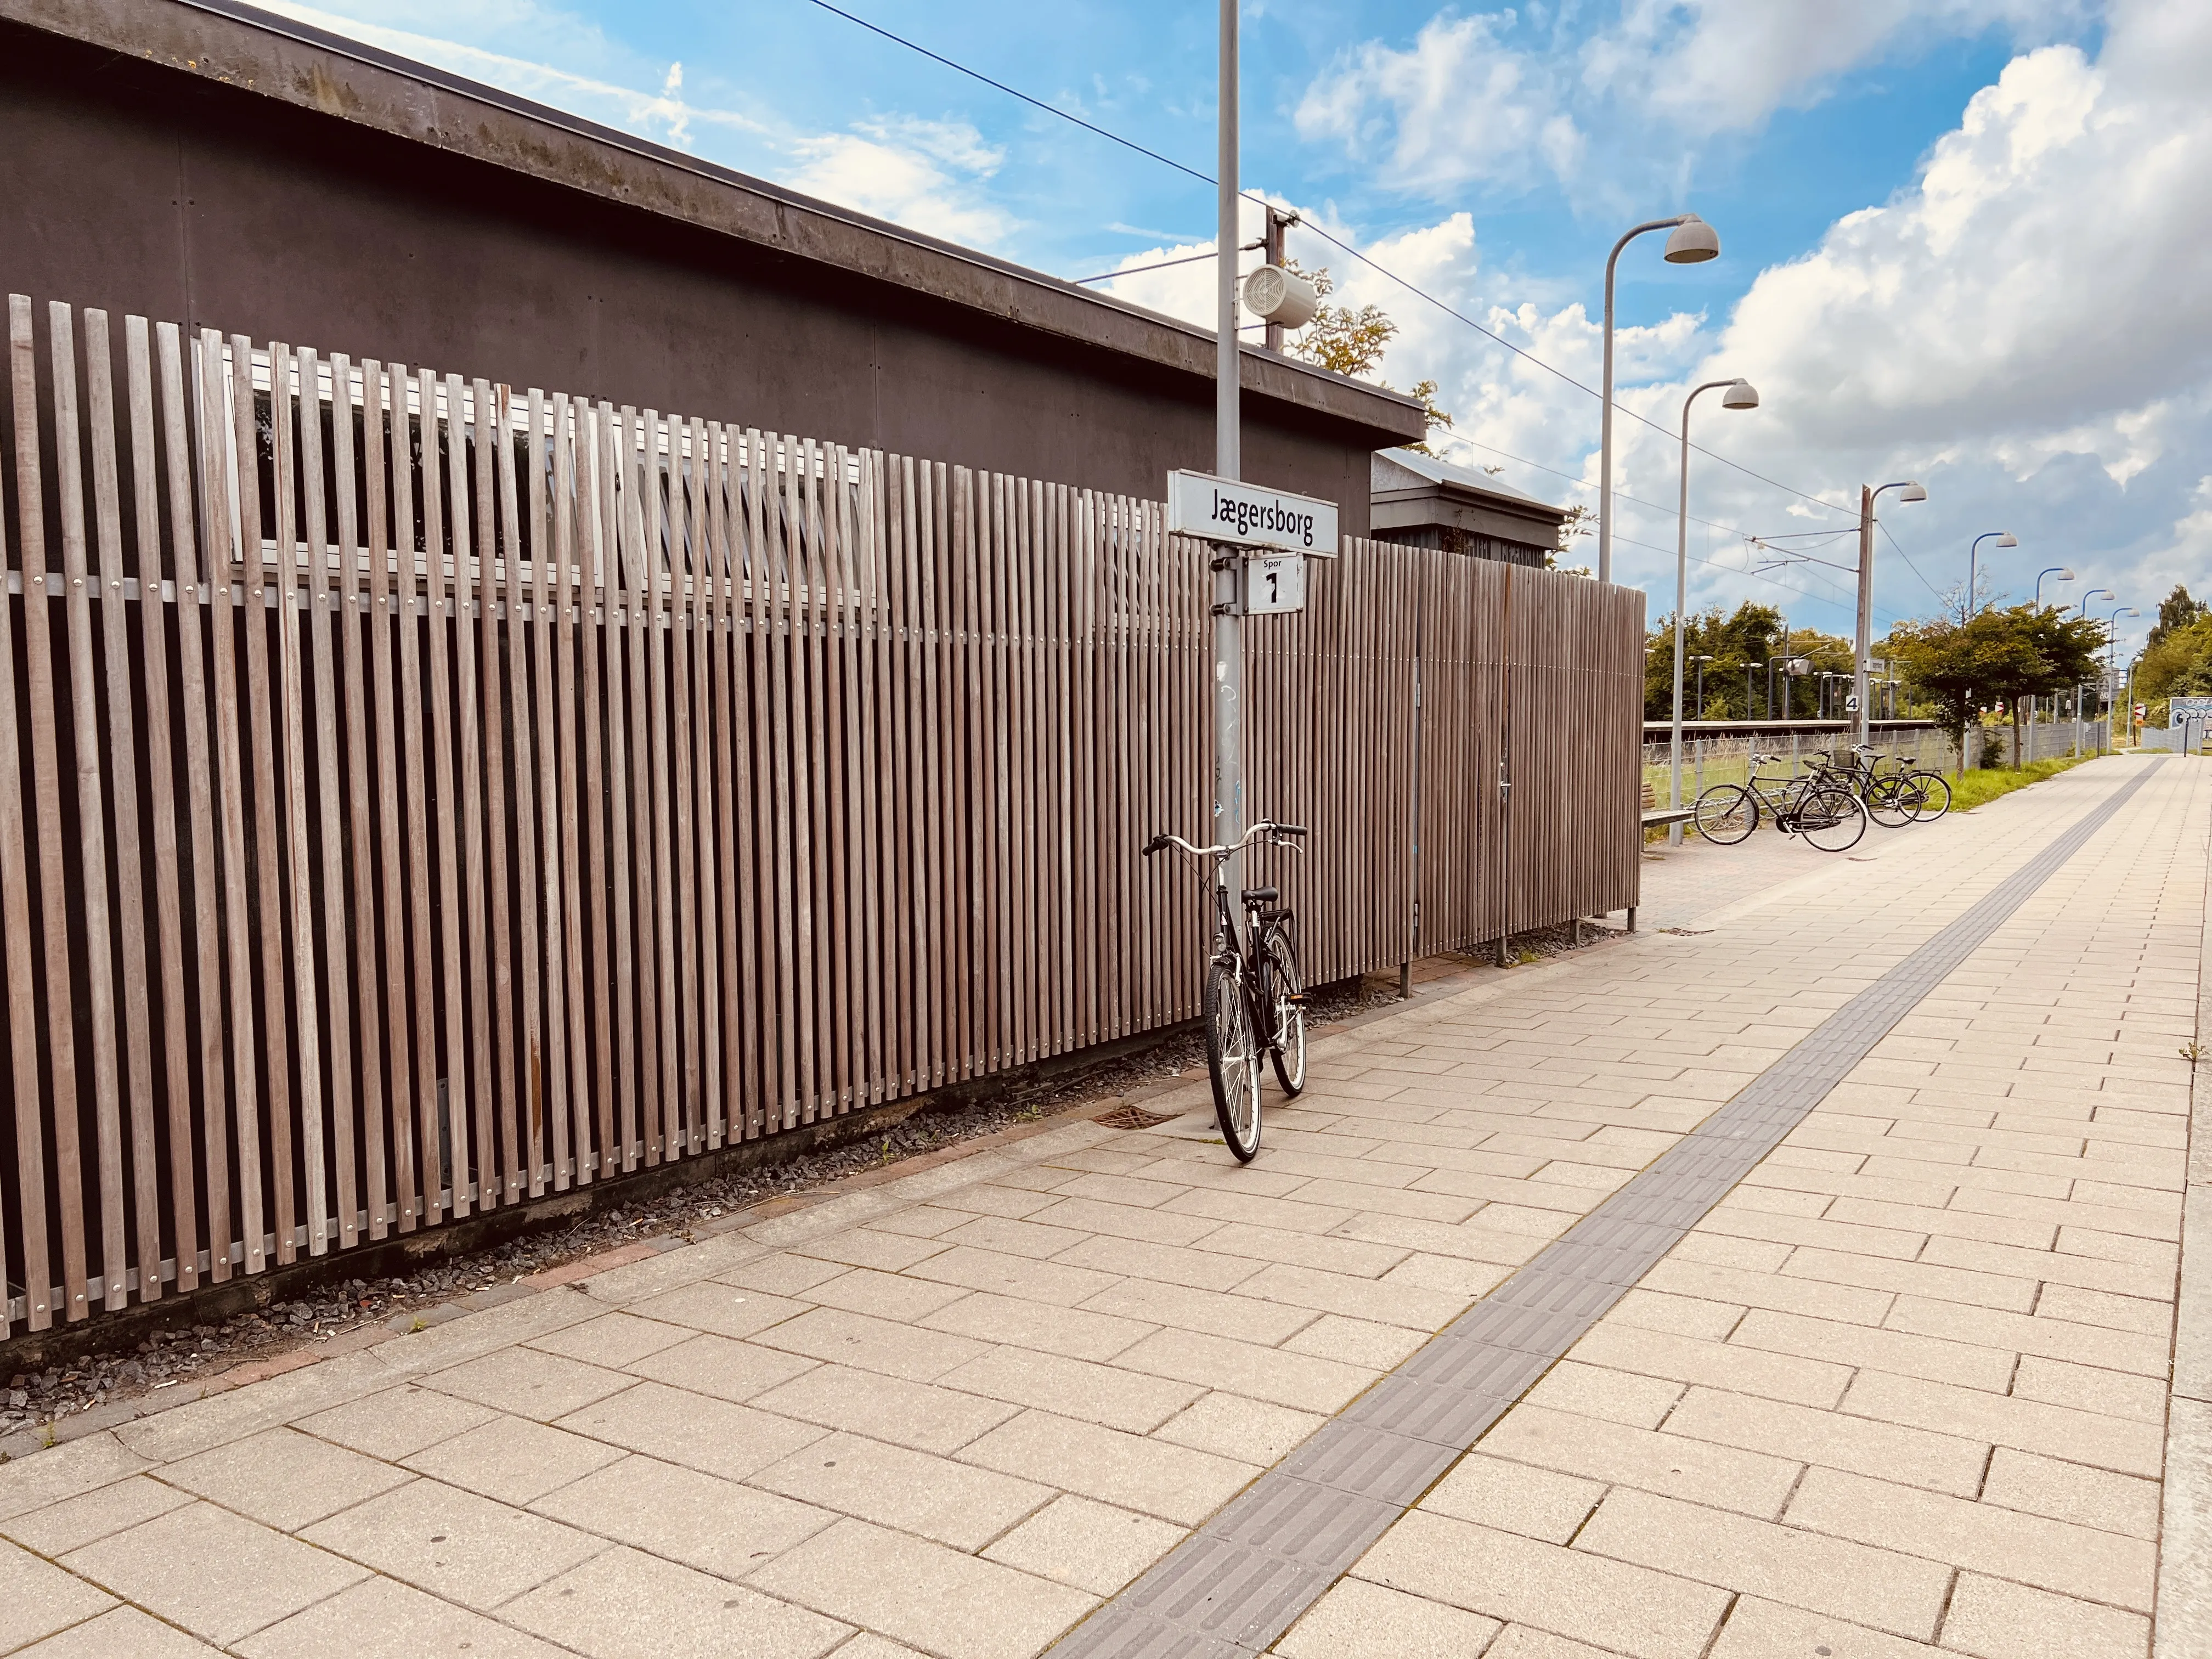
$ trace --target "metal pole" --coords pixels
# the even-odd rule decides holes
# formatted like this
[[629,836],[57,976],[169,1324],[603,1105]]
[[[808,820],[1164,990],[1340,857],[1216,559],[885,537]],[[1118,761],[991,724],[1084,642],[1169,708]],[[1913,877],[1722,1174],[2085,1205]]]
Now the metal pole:
[[1598,574],[1600,582],[1611,582],[1611,560],[1613,447],[1615,270],[1619,256],[1631,240],[1649,231],[1675,227],[1685,222],[1683,215],[1638,225],[1621,235],[1612,249],[1606,265],[1603,305]]
[[[1239,238],[1238,0],[1219,0],[1219,53],[1217,259],[1218,353],[1215,472],[1225,480],[1240,478],[1241,361],[1237,332],[1237,252]],[[1241,716],[1243,672],[1238,559],[1232,554],[1216,553],[1214,590],[1215,766],[1214,834],[1218,843],[1233,843],[1242,833],[1244,811]],[[1243,885],[1242,855],[1227,865],[1224,877],[1234,890]]]
[[1871,646],[1874,540],[1873,492],[1870,487],[1863,486],[1855,644],[1854,691],[1857,704],[1855,743],[1869,742],[1868,665]]
[[[1291,219],[1270,205],[1266,210],[1263,258],[1267,264],[1280,267],[1284,263],[1285,252],[1285,231]],[[1265,325],[1264,339],[1266,349],[1271,351],[1281,351],[1284,346],[1285,331],[1281,324],[1271,321]]]

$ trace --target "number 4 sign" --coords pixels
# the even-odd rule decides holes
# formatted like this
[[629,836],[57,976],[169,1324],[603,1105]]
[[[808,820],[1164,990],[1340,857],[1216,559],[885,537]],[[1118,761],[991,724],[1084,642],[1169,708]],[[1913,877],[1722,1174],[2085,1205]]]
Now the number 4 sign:
[[1245,562],[1244,612],[1249,615],[1297,611],[1305,608],[1305,560],[1298,554],[1249,556]]

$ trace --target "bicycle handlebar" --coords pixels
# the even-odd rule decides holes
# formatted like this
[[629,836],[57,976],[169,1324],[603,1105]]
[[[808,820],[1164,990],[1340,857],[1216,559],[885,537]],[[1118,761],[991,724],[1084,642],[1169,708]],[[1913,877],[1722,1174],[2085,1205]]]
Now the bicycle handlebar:
[[1147,857],[1173,846],[1194,856],[1225,857],[1243,849],[1255,839],[1264,836],[1281,845],[1287,843],[1280,838],[1304,837],[1309,833],[1305,826],[1261,820],[1252,825],[1236,844],[1200,847],[1170,832],[1160,832],[1146,843],[1141,852]]

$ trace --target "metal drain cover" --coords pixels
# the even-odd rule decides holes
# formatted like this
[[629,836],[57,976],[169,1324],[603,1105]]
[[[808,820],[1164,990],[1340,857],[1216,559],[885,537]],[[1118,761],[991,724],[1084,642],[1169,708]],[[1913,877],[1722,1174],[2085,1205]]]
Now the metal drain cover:
[[1149,1129],[1170,1121],[1180,1114],[1152,1112],[1133,1104],[1121,1107],[1093,1120],[1101,1126],[1119,1130],[1136,1130]]

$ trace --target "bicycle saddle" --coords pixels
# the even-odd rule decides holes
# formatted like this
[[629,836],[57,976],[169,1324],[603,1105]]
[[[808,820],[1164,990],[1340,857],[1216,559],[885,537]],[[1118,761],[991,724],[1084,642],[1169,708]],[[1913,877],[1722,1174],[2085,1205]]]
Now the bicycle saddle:
[[1279,896],[1279,888],[1273,886],[1243,889],[1242,896],[1243,903],[1248,907],[1273,903]]

